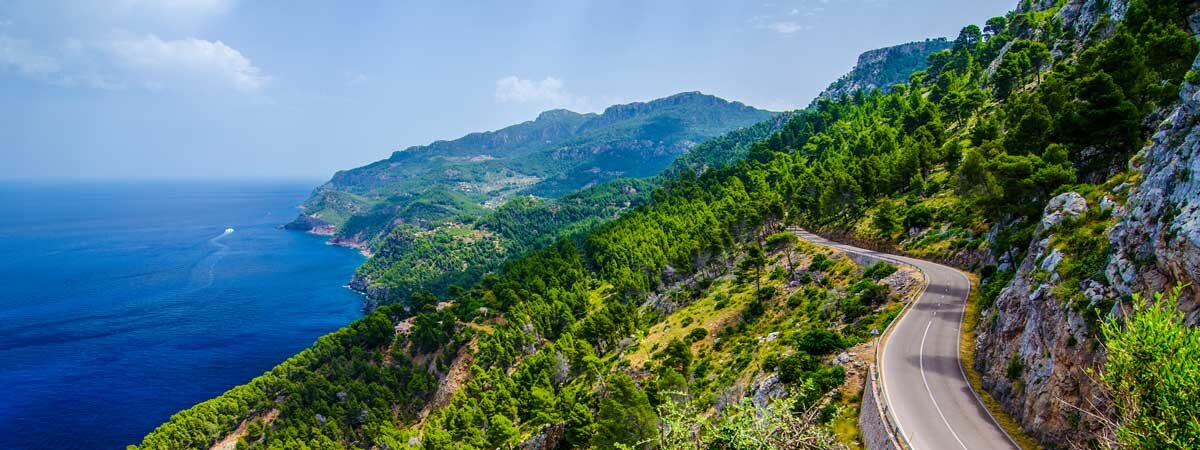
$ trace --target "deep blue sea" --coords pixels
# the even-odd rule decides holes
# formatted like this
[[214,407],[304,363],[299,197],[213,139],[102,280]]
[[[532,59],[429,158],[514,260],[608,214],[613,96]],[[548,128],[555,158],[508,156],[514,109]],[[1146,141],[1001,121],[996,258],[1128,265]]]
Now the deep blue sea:
[[74,182],[70,183],[0,184],[0,449],[107,449],[133,444],[176,411],[219,394],[262,373],[311,344],[319,337],[360,317],[361,297],[343,287],[362,257],[353,250],[325,245],[323,238],[275,228],[291,219],[315,182]]

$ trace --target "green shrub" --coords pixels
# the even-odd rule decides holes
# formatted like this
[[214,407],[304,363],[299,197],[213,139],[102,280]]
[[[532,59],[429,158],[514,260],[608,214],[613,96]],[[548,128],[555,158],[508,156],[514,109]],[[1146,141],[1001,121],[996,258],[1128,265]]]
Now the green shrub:
[[1010,380],[1016,380],[1021,376],[1024,370],[1024,364],[1020,358],[1019,355],[1014,353],[1011,357],[1006,368],[1006,377]]
[[1131,313],[1123,323],[1113,319],[1102,324],[1101,330],[1106,343],[1107,359],[1101,378],[1111,395],[1118,414],[1117,440],[1127,448],[1200,448],[1200,365],[1200,328],[1185,326],[1183,314],[1175,308],[1183,287],[1176,287],[1170,295],[1155,294],[1153,304],[1138,296],[1134,296]]
[[800,350],[809,354],[821,356],[830,354],[844,347],[843,339],[837,332],[821,329],[806,331],[797,341],[796,347]]
[[812,260],[809,266],[809,270],[821,272],[828,270],[829,268],[833,266],[834,262],[825,255],[821,253],[817,253],[817,254],[813,256]]
[[864,276],[875,280],[879,280],[888,276],[896,272],[898,269],[894,266],[883,261],[879,261],[864,270]]

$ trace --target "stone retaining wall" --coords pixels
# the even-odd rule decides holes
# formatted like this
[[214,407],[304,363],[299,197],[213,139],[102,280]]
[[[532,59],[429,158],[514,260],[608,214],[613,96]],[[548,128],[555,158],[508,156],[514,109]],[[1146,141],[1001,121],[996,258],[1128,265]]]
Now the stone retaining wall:
[[862,441],[868,450],[901,450],[896,447],[895,442],[890,435],[890,428],[885,422],[883,406],[878,401],[876,394],[876,386],[875,371],[873,367],[868,370],[867,382],[864,387],[859,420],[859,425]]

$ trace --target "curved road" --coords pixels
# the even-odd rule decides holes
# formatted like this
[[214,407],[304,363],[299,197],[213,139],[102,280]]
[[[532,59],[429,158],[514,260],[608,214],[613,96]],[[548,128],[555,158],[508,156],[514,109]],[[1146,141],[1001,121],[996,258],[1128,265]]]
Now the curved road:
[[914,266],[924,273],[928,284],[926,289],[897,322],[883,343],[882,356],[879,367],[886,405],[901,434],[913,450],[933,450],[1020,449],[995,421],[968,383],[961,365],[959,353],[960,333],[967,297],[971,288],[969,279],[960,271],[940,264],[863,249],[827,240],[803,230],[793,229],[797,236],[805,240],[844,251]]

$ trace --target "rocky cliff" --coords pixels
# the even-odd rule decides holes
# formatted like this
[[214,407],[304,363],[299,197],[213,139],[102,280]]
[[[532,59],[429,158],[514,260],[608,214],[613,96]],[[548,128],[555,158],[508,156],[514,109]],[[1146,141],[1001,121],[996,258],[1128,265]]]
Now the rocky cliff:
[[[1200,298],[1195,287],[1200,278],[1200,182],[1191,174],[1200,169],[1200,125],[1200,85],[1184,82],[1177,105],[1152,112],[1146,121],[1157,126],[1151,142],[1130,159],[1127,171],[1114,177],[1095,192],[1066,192],[1049,202],[1023,259],[1003,263],[1000,270],[1013,270],[1013,277],[982,315],[977,341],[976,366],[983,375],[984,386],[1034,437],[1051,447],[1067,447],[1094,439],[1105,427],[1093,415],[1111,413],[1096,374],[1105,361],[1104,348],[1097,335],[1099,321],[1122,314],[1132,295],[1166,291],[1177,283],[1191,283],[1178,304],[1193,325],[1200,321]],[[1057,12],[1066,27],[1095,33],[1099,17],[1121,18],[1127,2],[1116,1],[1071,0]],[[1098,266],[1102,275],[1078,279],[1070,275],[1084,257],[1077,247],[1091,244],[1094,254],[1103,256]],[[1200,13],[1190,16],[1192,35],[1200,37]],[[1200,70],[1200,57],[1192,65],[1193,72]],[[1092,244],[1078,242],[1090,237]]]
[[908,43],[867,51],[860,55],[855,66],[851,71],[834,82],[819,95],[818,99],[836,98],[852,94],[857,91],[868,91],[877,89],[886,91],[896,84],[907,83],[913,72],[924,69],[929,55],[951,47],[952,43],[943,38]]
[[[1159,125],[1151,142],[1131,163],[1141,174],[1140,183],[1132,187],[1126,205],[1117,209],[1120,219],[1109,235],[1110,243],[1114,251],[1106,270],[1107,277],[1118,295],[1124,296],[1134,293],[1165,292],[1177,283],[1190,284],[1184,291],[1178,306],[1186,313],[1188,322],[1194,325],[1200,323],[1200,231],[1200,181],[1195,174],[1200,171],[1200,84],[1185,83],[1181,92],[1181,101]],[[1192,16],[1193,34],[1200,35],[1200,12]],[[1193,63],[1192,72],[1200,72],[1200,57]]]

